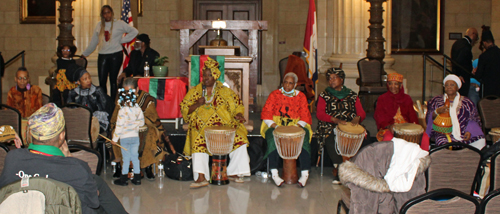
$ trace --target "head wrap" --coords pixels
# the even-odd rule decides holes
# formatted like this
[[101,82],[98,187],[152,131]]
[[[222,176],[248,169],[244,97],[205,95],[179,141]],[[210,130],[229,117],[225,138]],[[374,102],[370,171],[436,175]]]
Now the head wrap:
[[481,41],[490,41],[494,43],[494,41],[495,41],[489,26],[484,26],[483,24],[482,28],[483,28],[481,37]]
[[204,63],[203,69],[202,70],[208,69],[212,72],[211,73],[215,80],[218,80],[221,74],[220,70],[219,69],[219,63],[211,58],[209,57],[207,57],[207,59]]
[[392,74],[388,74],[387,77],[387,81],[394,81],[402,83],[403,81],[403,75],[398,73],[390,73]]
[[447,75],[445,79],[444,77],[443,84],[444,84],[448,81],[450,80],[455,81],[459,89],[461,88],[462,84],[462,83],[459,77],[453,74],[449,74],[451,75]]
[[326,74],[328,80],[331,74],[335,74],[339,76],[340,78],[345,79],[345,74],[343,70],[339,68],[329,68],[326,73]]
[[79,81],[82,76],[86,73],[88,73],[88,71],[86,69],[75,64],[70,64],[66,70],[66,76],[68,80],[74,82]]
[[150,39],[148,35],[146,34],[141,34],[136,37],[136,38],[141,41],[147,44],[148,46],[150,43]]
[[58,108],[55,104],[49,103],[42,107],[34,113],[28,118],[28,130],[33,138],[40,141],[48,140],[53,138],[60,134],[64,129],[65,125],[65,121],[62,110]]

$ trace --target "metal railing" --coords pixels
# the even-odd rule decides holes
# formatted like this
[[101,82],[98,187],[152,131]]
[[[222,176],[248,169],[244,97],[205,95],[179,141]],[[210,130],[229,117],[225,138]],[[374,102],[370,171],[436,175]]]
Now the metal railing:
[[24,68],[25,64],[25,50],[22,51],[7,61],[5,63],[5,68],[9,66],[9,64],[15,60],[20,56],[21,56],[22,60],[22,65]]
[[423,81],[422,86],[423,84],[422,95],[422,102],[425,101],[427,76],[427,61],[429,61],[443,71],[443,78],[445,77],[447,73],[450,74],[454,74],[453,71],[449,70],[447,66],[448,61],[450,62],[452,66],[456,66],[464,72],[468,74],[472,77],[474,76],[471,72],[466,69],[448,56],[444,54],[442,55],[443,59],[443,64],[442,64],[432,57],[426,53],[423,53]]

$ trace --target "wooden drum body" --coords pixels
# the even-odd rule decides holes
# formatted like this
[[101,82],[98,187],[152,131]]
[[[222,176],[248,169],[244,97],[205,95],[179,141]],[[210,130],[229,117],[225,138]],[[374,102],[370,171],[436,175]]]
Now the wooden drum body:
[[366,134],[366,131],[363,126],[359,125],[359,124],[354,126],[349,123],[345,125],[339,123],[334,130],[336,141],[336,146],[337,154],[341,155],[345,161],[352,157],[357,153],[361,146]]
[[210,180],[212,184],[217,185],[222,185],[229,184],[229,180],[227,174],[227,155],[231,152],[233,148],[236,129],[228,127],[222,126],[216,126],[212,127],[207,127],[204,132],[208,151],[212,154],[212,160],[211,175]]
[[278,126],[273,132],[275,142],[278,154],[283,158],[283,178],[286,184],[295,184],[298,180],[298,176],[296,166],[296,160],[301,153],[305,135],[304,129],[294,126]]
[[393,129],[394,133],[394,137],[400,138],[406,141],[418,144],[420,145],[424,131],[423,127],[421,125],[410,123],[404,123],[402,124],[394,124]]

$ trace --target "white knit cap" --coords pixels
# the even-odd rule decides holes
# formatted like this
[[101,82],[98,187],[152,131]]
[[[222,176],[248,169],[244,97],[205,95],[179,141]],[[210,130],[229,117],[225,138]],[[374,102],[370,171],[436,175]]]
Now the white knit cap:
[[448,81],[450,80],[455,81],[459,89],[461,88],[462,84],[462,83],[459,77],[453,74],[449,74],[451,75],[448,75],[444,78],[443,83],[444,84]]

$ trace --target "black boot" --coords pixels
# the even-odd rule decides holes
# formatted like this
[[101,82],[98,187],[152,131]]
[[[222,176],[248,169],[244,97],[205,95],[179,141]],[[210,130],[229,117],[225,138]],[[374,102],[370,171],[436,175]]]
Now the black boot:
[[141,185],[141,177],[140,173],[138,174],[134,174],[134,178],[130,181],[135,185]]
[[120,162],[118,162],[115,167],[115,171],[116,170],[114,174],[113,175],[114,178],[120,178],[120,177],[122,174],[122,170]]
[[124,174],[126,175],[121,175],[119,179],[114,180],[113,183],[114,185],[127,186],[128,184],[128,175]]
[[145,168],[146,176],[149,180],[154,180],[155,178],[155,177],[152,171],[152,167],[150,166],[149,166]]

